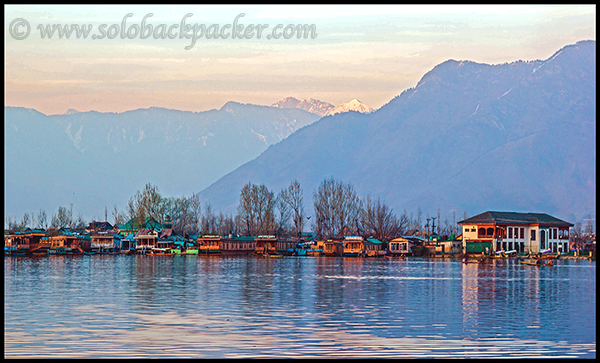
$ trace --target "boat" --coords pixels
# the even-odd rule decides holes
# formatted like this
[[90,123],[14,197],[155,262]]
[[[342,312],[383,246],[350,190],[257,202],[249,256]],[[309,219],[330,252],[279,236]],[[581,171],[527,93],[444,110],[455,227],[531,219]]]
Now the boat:
[[48,254],[55,255],[74,255],[73,248],[65,247],[57,247],[54,249],[50,249],[48,250]]
[[495,259],[506,259],[507,257],[504,250],[499,250],[501,251],[496,251],[492,256],[491,254],[490,258]]
[[[175,252],[171,252],[171,249],[169,248],[152,248],[151,253],[150,255],[157,256],[171,256],[175,255]],[[148,253],[145,254],[149,255]]]
[[468,264],[478,264],[483,262],[483,258],[482,260],[472,260],[474,259],[469,260],[466,258],[462,260],[461,259],[461,263]]
[[386,258],[395,259],[405,259],[405,256],[403,255],[394,255],[386,254],[385,256]]
[[84,255],[90,255],[88,256],[95,255],[98,253],[95,251],[84,251]]
[[542,260],[540,260],[538,264],[538,262],[527,261],[521,260],[520,262],[523,264],[527,265],[538,266],[553,266],[553,262],[551,260],[547,262],[542,262]]

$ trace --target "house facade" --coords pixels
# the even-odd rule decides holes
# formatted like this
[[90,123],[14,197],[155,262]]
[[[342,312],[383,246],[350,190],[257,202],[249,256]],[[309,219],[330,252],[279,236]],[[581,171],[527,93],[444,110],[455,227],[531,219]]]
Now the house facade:
[[231,237],[223,238],[219,243],[219,250],[222,255],[247,255],[254,254],[256,250],[256,242],[254,237],[235,237]]
[[277,238],[273,235],[258,235],[255,239],[256,246],[254,251],[258,254],[273,254],[277,253]]
[[398,255],[410,255],[413,253],[413,249],[414,243],[408,239],[403,237],[398,237],[388,242],[388,254],[393,255],[391,256]]
[[219,245],[222,239],[221,235],[205,235],[197,237],[196,242],[198,246],[199,252],[201,254],[216,254],[220,253]]
[[463,249],[467,252],[475,250],[469,244],[476,246],[483,252],[484,248],[487,253],[499,251],[515,250],[520,254],[537,253],[549,250],[553,253],[569,251],[569,230],[573,224],[543,213],[529,213],[488,211],[467,219],[457,222],[463,229]]

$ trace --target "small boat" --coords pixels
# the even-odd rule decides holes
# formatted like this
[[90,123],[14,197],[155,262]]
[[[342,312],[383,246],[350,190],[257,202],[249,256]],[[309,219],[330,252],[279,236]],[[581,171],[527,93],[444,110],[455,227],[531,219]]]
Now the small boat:
[[397,259],[405,259],[405,256],[403,255],[392,255],[386,254],[385,256],[386,258]]
[[84,255],[90,255],[88,256],[95,255],[98,253],[95,251],[84,251]]
[[539,257],[542,260],[549,260],[556,259],[560,258],[560,254],[555,255],[549,254],[545,254]]
[[468,264],[478,264],[483,262],[483,260],[470,260],[465,259],[461,260],[461,263]]
[[521,260],[520,262],[523,264],[527,265],[538,266],[553,266],[553,262],[551,260],[547,262],[543,262],[540,260],[537,262],[525,261]]
[[171,252],[170,248],[152,248],[151,253],[148,253],[147,251],[146,255],[161,256],[173,256],[177,253],[174,252]]

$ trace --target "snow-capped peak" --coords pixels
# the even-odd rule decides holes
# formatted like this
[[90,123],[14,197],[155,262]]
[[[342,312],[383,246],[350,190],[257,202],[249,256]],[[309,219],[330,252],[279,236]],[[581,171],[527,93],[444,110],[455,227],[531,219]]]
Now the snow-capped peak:
[[327,115],[333,115],[339,113],[347,112],[352,111],[356,111],[362,113],[369,113],[374,111],[372,108],[359,101],[358,99],[354,99],[347,103],[343,103],[337,106],[333,110],[329,111]]
[[328,112],[334,108],[333,104],[310,98],[308,99],[299,100],[293,97],[288,97],[283,99],[272,105],[272,107],[283,108],[297,108],[316,114],[320,116],[325,116]]

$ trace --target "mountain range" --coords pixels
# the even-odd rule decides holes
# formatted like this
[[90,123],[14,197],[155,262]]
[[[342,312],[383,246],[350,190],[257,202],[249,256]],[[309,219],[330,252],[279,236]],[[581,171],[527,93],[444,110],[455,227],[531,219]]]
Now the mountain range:
[[272,107],[281,108],[297,108],[322,116],[327,116],[352,111],[363,113],[369,113],[375,110],[356,99],[355,99],[347,103],[342,103],[336,106],[330,103],[310,98],[308,99],[299,100],[293,97],[287,97],[272,105]]
[[239,167],[199,193],[202,200],[209,200],[215,209],[235,213],[241,187],[247,183],[263,184],[277,192],[297,179],[303,188],[306,209],[311,213],[313,193],[324,179],[332,177],[353,185],[359,194],[378,196],[398,213],[422,211],[432,216],[440,210],[442,216],[472,215],[491,210],[544,212],[569,221],[579,221],[589,214],[595,216],[596,187],[595,172],[596,125],[595,116],[595,41],[583,41],[564,47],[546,60],[522,61],[493,65],[466,61],[450,60],[443,62],[424,75],[415,87],[406,90],[376,111],[368,114],[349,112],[325,117],[271,146],[258,157]]
[[168,196],[190,195],[203,189],[224,175],[257,156],[269,146],[282,140],[297,130],[318,120],[320,116],[298,109],[278,109],[266,106],[228,102],[218,110],[192,112],[158,108],[139,109],[120,113],[82,112],[71,110],[64,114],[48,116],[34,110],[16,107],[5,107],[5,214],[19,219],[24,213],[38,212],[42,208],[50,215],[57,212],[58,206],[67,206],[73,202],[75,212],[80,211],[87,218],[104,216],[105,205],[110,211],[115,204],[124,208],[128,200],[147,183],[157,185],[161,193]]
[[157,185],[164,196],[183,196],[195,192],[215,210],[235,214],[241,188],[247,183],[264,184],[276,193],[297,179],[303,188],[307,215],[311,215],[313,193],[324,179],[332,177],[353,185],[360,196],[379,196],[397,213],[422,211],[424,215],[461,216],[496,210],[547,213],[573,223],[595,213],[595,130],[595,41],[583,41],[562,48],[547,60],[521,61],[492,65],[468,61],[448,60],[436,66],[422,77],[415,87],[406,90],[375,111],[356,100],[338,106],[314,99],[298,100],[290,96],[268,107],[227,101],[220,109],[194,112],[157,108],[140,109],[118,113],[70,110],[63,115],[45,115],[35,110],[18,107],[5,107],[5,215],[16,217],[43,209],[50,215],[60,206],[73,205],[75,214],[82,213],[86,219],[103,217],[105,205],[109,210],[116,204],[123,209],[130,197],[147,183]]

